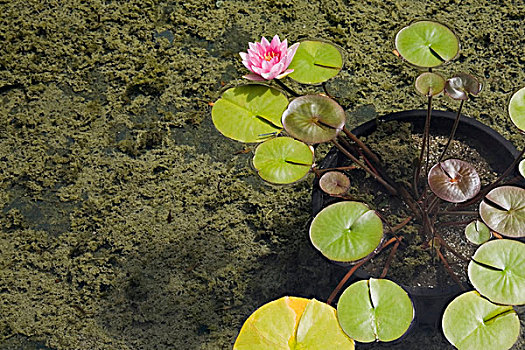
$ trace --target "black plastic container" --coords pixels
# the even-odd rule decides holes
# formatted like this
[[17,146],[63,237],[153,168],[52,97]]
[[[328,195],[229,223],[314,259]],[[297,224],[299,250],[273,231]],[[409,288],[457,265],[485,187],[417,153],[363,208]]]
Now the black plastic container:
[[[455,139],[459,139],[478,151],[497,173],[503,173],[519,153],[512,143],[491,128],[472,118],[461,116]],[[448,303],[456,296],[462,292],[458,284],[451,285],[435,286],[435,288],[402,286],[411,296],[415,309],[415,321],[419,325],[425,325],[435,327],[439,324],[442,312]],[[378,123],[385,123],[394,121],[411,123],[413,127],[413,132],[419,133],[423,131],[427,110],[412,110],[392,113],[363,124],[351,131],[359,137],[368,136],[376,130]],[[455,119],[455,113],[443,111],[433,111],[430,130],[433,135],[443,135],[448,137]],[[320,188],[316,177],[313,184],[312,201],[312,209],[314,217],[322,209],[335,200],[324,193]],[[319,168],[327,168],[336,167],[346,161],[346,157],[334,147],[319,164]],[[363,279],[371,277],[360,268],[354,276],[359,279]]]

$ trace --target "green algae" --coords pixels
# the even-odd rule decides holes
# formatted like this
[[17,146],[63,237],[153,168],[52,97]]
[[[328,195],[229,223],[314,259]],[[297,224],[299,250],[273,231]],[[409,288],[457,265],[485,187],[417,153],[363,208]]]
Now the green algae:
[[[223,84],[238,84],[245,72],[237,53],[246,49],[247,42],[278,34],[292,42],[306,37],[330,40],[346,49],[343,72],[327,86],[340,99],[352,125],[388,112],[425,106],[411,85],[418,73],[391,54],[393,33],[415,18],[432,18],[450,24],[462,40],[462,54],[445,72],[466,70],[482,78],[484,90],[464,111],[499,130],[518,145],[525,144],[506,116],[506,99],[525,82],[522,58],[515,45],[524,37],[522,22],[524,6],[519,0],[500,3],[485,1],[304,1],[220,1],[194,0],[182,2],[134,1],[123,3],[101,1],[3,1],[0,28],[3,45],[0,51],[0,348],[133,349],[139,348],[212,349],[230,348],[243,320],[258,306],[285,293],[324,300],[345,271],[324,262],[311,248],[306,238],[310,190],[308,181],[289,187],[264,186],[249,166],[250,155],[235,154],[243,146],[227,140],[211,128],[209,103],[217,99]],[[415,338],[429,347],[444,348],[446,343],[435,334],[416,333]],[[441,97],[436,106],[454,110],[457,104]]]

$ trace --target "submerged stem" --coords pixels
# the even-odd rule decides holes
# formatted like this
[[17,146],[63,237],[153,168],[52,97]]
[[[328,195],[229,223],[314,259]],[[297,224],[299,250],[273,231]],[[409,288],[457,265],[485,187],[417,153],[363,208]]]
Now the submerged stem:
[[464,103],[465,100],[461,100],[460,106],[459,106],[453,126],[446,145],[441,155],[438,160],[438,164],[443,159],[450,145],[454,138],[457,128],[459,124],[461,112],[463,107]]
[[300,96],[299,94],[290,88],[286,85],[279,79],[273,79],[277,84],[278,85],[283,89],[292,95],[292,96],[296,97]]
[[[425,154],[425,150],[428,142],[427,139],[429,137],[430,129],[431,114],[432,104],[432,96],[428,96],[427,109],[427,113],[424,130],[421,148],[420,154],[414,171],[413,182],[413,188],[415,196],[419,198],[418,190],[418,186],[421,169],[421,165],[423,161],[423,158]],[[428,169],[428,155],[427,160],[426,169]],[[425,184],[426,186],[426,181]]]

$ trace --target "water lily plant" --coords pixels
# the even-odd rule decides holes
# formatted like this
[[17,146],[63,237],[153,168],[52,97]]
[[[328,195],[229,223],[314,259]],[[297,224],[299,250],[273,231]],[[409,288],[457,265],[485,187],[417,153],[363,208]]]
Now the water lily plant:
[[[386,278],[390,263],[403,239],[399,231],[410,222],[416,223],[454,281],[464,288],[464,284],[451,269],[442,251],[458,254],[444,239],[436,222],[439,213],[460,213],[463,208],[479,206],[479,214],[465,229],[466,240],[480,246],[474,255],[468,258],[468,277],[476,290],[461,295],[448,306],[442,324],[445,337],[459,349],[484,348],[507,349],[514,343],[519,332],[519,320],[510,305],[525,304],[525,244],[515,239],[525,237],[525,189],[505,181],[510,174],[525,173],[524,149],[501,175],[492,183],[482,187],[476,167],[461,159],[446,158],[459,124],[464,103],[481,91],[481,84],[475,76],[461,72],[447,79],[435,69],[459,56],[459,40],[449,27],[432,21],[418,21],[397,32],[395,43],[398,55],[409,64],[425,70],[415,81],[415,89],[427,99],[427,109],[420,150],[413,169],[412,181],[404,182],[392,177],[385,169],[382,159],[346,126],[345,111],[327,91],[325,83],[342,69],[343,56],[340,49],[327,42],[308,40],[288,46],[287,40],[281,41],[276,34],[270,43],[264,36],[260,42],[250,43],[247,52],[241,52],[242,63],[251,73],[243,77],[258,82],[229,88],[212,107],[212,122],[223,135],[238,141],[256,144],[252,165],[262,179],[273,184],[292,184],[313,172],[320,180],[320,188],[335,200],[317,213],[310,224],[310,239],[314,248],[332,262],[349,265],[350,269],[325,302],[292,297],[282,298],[264,305],[247,319],[233,349],[314,349],[325,348],[354,349],[354,342],[390,342],[403,336],[413,323],[415,312],[410,297],[403,288]],[[402,200],[411,214],[393,228],[385,218],[362,201],[346,194],[351,183],[346,174],[357,169],[363,171],[389,194]],[[445,95],[460,102],[447,142],[435,164],[430,163],[430,132],[433,99]],[[391,247],[390,255],[380,276],[356,282],[343,291],[335,310],[331,306],[355,271],[383,251]],[[314,144],[331,143],[351,164],[328,169],[316,166]],[[509,105],[509,117],[521,133],[525,128],[525,87],[514,94]],[[325,92],[302,96],[284,83],[285,76],[301,84],[320,85]]]

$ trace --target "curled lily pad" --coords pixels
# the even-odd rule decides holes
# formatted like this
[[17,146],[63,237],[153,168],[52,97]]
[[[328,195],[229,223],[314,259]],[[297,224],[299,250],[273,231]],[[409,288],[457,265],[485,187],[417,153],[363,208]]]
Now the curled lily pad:
[[499,240],[490,241],[480,246],[473,256],[468,268],[468,273],[471,283],[480,294],[486,297],[495,303],[509,305],[518,305],[525,304],[525,244],[518,241],[505,239],[497,239]]
[[344,193],[349,189],[350,185],[350,181],[348,177],[344,174],[340,172],[336,171],[330,171],[322,175],[319,181],[319,185],[322,190],[326,193],[330,195],[340,195]]
[[326,349],[330,348],[348,350],[354,350],[354,342],[344,334],[337,321],[335,308],[314,299],[310,300],[296,297],[284,297],[264,305],[254,312],[245,322],[233,346],[233,350],[257,350],[280,349]]
[[351,201],[346,201],[333,204],[323,209],[313,220],[310,227],[310,238],[314,247],[320,251],[324,256],[333,261],[342,262],[350,262],[358,260],[373,252],[380,243],[383,236],[383,228],[381,220],[375,212],[371,210],[363,203]]
[[510,100],[508,109],[510,118],[517,128],[521,130],[521,131],[525,131],[525,86],[512,95],[511,100]]
[[458,159],[448,159],[433,166],[429,172],[428,177],[428,182],[431,189],[438,197],[444,200],[455,203],[463,202],[473,197],[479,192],[481,185],[479,176],[473,166],[466,162]]
[[486,196],[483,202],[480,203],[480,215],[484,222],[493,230],[505,236],[512,237],[525,237],[525,189],[514,186],[501,186],[490,191]]
[[445,86],[445,93],[453,99],[458,100],[466,100],[469,98],[469,94],[472,95],[477,95],[481,90],[482,85],[479,82],[474,76],[464,73],[459,73],[459,74],[447,80]]
[[522,160],[521,160],[518,167],[520,175],[523,177],[525,177],[525,159],[524,159]]
[[225,91],[219,100],[215,102],[212,111],[212,119],[216,129],[225,136],[237,141],[246,142],[260,142],[268,139],[268,135],[277,133],[282,130],[281,117],[288,104],[288,98],[278,90],[264,85],[254,84],[249,84],[232,88]]
[[445,87],[445,79],[439,74],[431,72],[424,72],[418,76],[415,82],[415,86],[418,92],[425,96],[433,96],[437,95],[443,91]]
[[472,243],[478,245],[482,244],[489,240],[491,236],[491,233],[488,227],[484,223],[479,220],[476,220],[471,222],[466,226],[465,231],[466,238]]
[[457,297],[448,305],[443,314],[442,323],[443,332],[448,341],[459,350],[468,349],[499,349],[503,350],[511,348],[518,338],[520,331],[520,322],[518,316],[511,306],[503,306],[494,304],[483,298],[475,291],[469,291]]
[[262,179],[271,183],[280,184],[285,184],[292,183],[301,179],[308,173],[313,163],[313,151],[311,147],[301,142],[288,137],[278,137],[266,141],[257,147],[253,160],[253,164],[259,175]]
[[436,22],[430,21],[419,21],[413,23],[399,31],[396,36],[395,41],[396,48],[400,55],[407,61],[415,66],[428,68],[438,66],[455,58],[459,50],[459,42],[455,34],[446,26]]
[[307,95],[296,98],[292,101],[282,115],[282,123],[286,131],[293,137],[307,143],[312,144],[326,142],[335,138],[343,128],[346,118],[345,113],[341,106],[336,102],[328,97],[320,95]]
[[337,308],[339,323],[347,335],[357,341],[365,343],[376,341],[388,342],[400,338],[408,329],[414,318],[414,311],[412,303],[407,293],[395,283],[388,279],[373,279],[355,282],[344,291],[339,300]]
[[316,84],[324,82],[338,74],[342,67],[343,62],[341,53],[336,47],[328,43],[319,41],[305,41],[301,42],[289,67],[289,69],[295,70],[288,76],[300,83],[307,84]]

